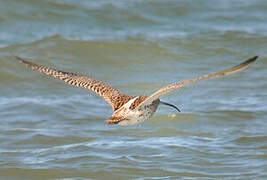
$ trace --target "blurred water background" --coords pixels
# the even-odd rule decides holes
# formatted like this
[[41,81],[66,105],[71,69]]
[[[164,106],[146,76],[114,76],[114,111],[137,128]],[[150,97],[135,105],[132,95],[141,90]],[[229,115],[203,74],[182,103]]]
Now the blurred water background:
[[[21,180],[40,179],[66,179],[70,180],[87,179],[247,179],[267,179],[267,24],[267,0],[205,0],[195,1],[181,0],[177,1],[171,0],[100,0],[96,1],[74,0],[1,0],[0,6],[0,179],[17,179]],[[18,55],[36,63],[63,70],[85,74],[108,83],[125,93],[133,95],[143,94],[148,95],[166,84],[230,67],[252,56],[259,55],[259,60],[245,71],[226,77],[201,82],[183,88],[164,97],[163,100],[177,105],[183,112],[175,115],[175,109],[161,106],[153,118],[141,124],[127,127],[110,126],[103,121],[112,114],[111,106],[90,91],[71,86],[25,67],[13,58],[12,54]]]

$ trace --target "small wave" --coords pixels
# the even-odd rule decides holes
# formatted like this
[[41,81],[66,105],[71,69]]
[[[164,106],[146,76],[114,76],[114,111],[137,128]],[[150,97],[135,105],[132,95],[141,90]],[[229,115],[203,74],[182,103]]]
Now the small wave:
[[266,112],[265,110],[253,110],[248,111],[236,110],[217,110],[213,111],[201,111],[201,113],[205,113],[205,117],[206,116],[210,118],[217,118],[221,119],[230,120],[230,122],[233,118],[237,120],[248,120],[257,119],[263,116],[267,113]]
[[[265,11],[264,6],[260,6],[252,8],[247,3],[239,8],[233,9],[224,3],[220,3],[226,8],[221,8],[215,7],[209,3],[204,3],[196,7],[193,3],[188,4],[184,3],[178,3],[173,1],[155,2],[141,0],[135,1],[80,1],[58,0],[56,1],[41,1],[33,3],[27,2],[22,2],[16,3],[9,1],[5,2],[7,7],[1,11],[2,18],[5,23],[0,30],[0,46],[5,47],[16,44],[21,44],[40,40],[58,34],[67,39],[78,40],[111,40],[133,38],[142,38],[151,40],[156,39],[165,39],[180,38],[188,35],[197,34],[224,34],[228,32],[237,32],[230,37],[235,37],[239,33],[243,37],[250,34],[266,35]],[[251,13],[246,13],[248,9]]]
[[240,137],[234,140],[234,142],[241,143],[251,143],[255,144],[260,143],[267,143],[267,136],[243,136],[245,137]]

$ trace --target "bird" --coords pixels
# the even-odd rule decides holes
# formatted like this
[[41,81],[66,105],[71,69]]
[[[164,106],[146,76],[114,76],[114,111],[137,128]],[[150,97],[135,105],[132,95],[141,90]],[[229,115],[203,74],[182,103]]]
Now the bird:
[[22,63],[33,69],[41,72],[45,74],[59,79],[64,81],[69,84],[76,86],[85,88],[92,91],[101,97],[111,105],[113,109],[113,115],[105,121],[109,124],[116,124],[124,126],[127,125],[133,125],[144,121],[152,117],[155,112],[160,104],[169,106],[175,108],[179,113],[180,109],[174,105],[160,100],[161,97],[174,90],[182,87],[186,85],[200,81],[206,79],[214,78],[227,75],[238,72],[246,68],[254,62],[255,62],[258,57],[259,56],[255,56],[235,66],[213,73],[208,74],[182,81],[175,82],[167,85],[159,89],[149,96],[140,95],[138,96],[130,96],[122,93],[118,90],[103,82],[92,78],[88,76],[64,71],[51,68],[28,61],[18,56],[14,55],[14,58],[18,59]]

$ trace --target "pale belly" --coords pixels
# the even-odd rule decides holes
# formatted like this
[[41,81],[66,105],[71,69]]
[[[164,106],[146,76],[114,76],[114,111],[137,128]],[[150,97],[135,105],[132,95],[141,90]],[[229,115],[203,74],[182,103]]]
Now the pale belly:
[[123,126],[127,125],[131,125],[139,123],[144,121],[150,118],[155,112],[159,104],[160,100],[158,99],[154,101],[150,104],[145,106],[142,106],[136,110],[133,110],[130,108],[132,104],[138,97],[135,97],[129,101],[119,109],[113,113],[113,118],[118,120],[116,121],[118,125],[123,125]]
[[123,120],[118,123],[118,125],[126,126],[127,125],[132,125],[143,122],[144,121],[150,118],[155,112],[156,108],[146,108],[138,111],[134,111],[128,112],[127,117]]

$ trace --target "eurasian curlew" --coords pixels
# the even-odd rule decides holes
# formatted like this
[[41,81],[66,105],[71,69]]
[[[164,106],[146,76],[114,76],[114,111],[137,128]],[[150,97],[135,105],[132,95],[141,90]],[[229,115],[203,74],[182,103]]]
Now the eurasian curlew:
[[231,74],[237,72],[246,68],[256,60],[258,56],[249,59],[236,66],[218,72],[205,75],[187,80],[173,83],[161,88],[149,96],[129,96],[122,93],[105,83],[91,78],[87,76],[77,74],[49,68],[45,66],[39,65],[25,60],[17,56],[13,56],[22,62],[33,69],[62,80],[69,84],[77,86],[86,88],[94,92],[98,95],[105,99],[112,107],[114,112],[112,116],[107,120],[107,123],[112,124],[126,125],[130,125],[145,121],[153,115],[157,109],[160,104],[167,105],[172,107],[179,111],[180,111],[177,107],[171,104],[164,102],[162,102],[159,98],[164,95],[175,89],[179,88],[191,83],[206,79],[218,77]]

